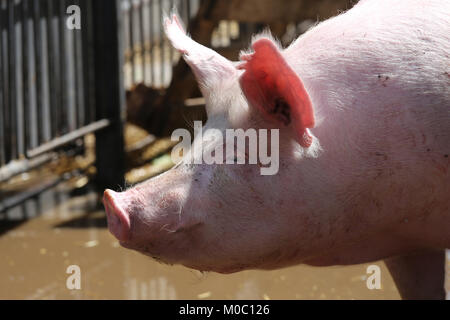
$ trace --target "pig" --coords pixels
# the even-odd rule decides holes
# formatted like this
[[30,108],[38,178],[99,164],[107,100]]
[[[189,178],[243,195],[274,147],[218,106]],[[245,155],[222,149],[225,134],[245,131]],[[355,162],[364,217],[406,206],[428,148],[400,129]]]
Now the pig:
[[[122,245],[169,264],[179,264],[202,271],[231,273],[247,269],[274,269],[300,264],[319,266],[359,264],[424,250],[441,250],[450,247],[450,0],[362,0],[348,11],[316,25],[283,49],[268,31],[254,37],[250,49],[242,52],[238,62],[229,61],[212,50],[197,43],[186,34],[178,17],[174,15],[164,21],[165,32],[173,45],[193,70],[205,99],[208,118],[203,130],[216,129],[222,132],[228,128],[279,130],[279,169],[276,175],[260,175],[260,164],[193,164],[187,155],[169,171],[123,192],[105,191],[104,199],[109,229]],[[204,133],[202,139],[195,139],[191,148],[202,146],[205,153],[218,146],[215,139]]]

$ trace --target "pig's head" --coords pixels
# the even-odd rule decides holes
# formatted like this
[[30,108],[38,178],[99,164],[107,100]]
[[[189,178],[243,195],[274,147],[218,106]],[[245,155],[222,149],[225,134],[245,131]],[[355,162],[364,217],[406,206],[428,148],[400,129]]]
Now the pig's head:
[[[317,138],[313,137],[307,128],[313,128],[314,120],[311,102],[303,84],[284,59],[276,43],[269,37],[261,37],[253,39],[252,52],[242,54],[240,63],[233,63],[212,50],[202,46],[187,36],[176,16],[165,20],[165,31],[173,46],[182,53],[183,57],[193,70],[206,101],[208,120],[203,129],[203,137],[196,137],[188,154],[170,171],[121,193],[105,190],[104,201],[110,230],[120,241],[124,247],[131,248],[164,262],[183,265],[204,271],[232,272],[250,268],[270,269],[297,263],[299,256],[305,256],[307,248],[296,244],[299,234],[306,233],[308,214],[301,214],[310,210],[308,199],[299,197],[307,188],[305,182],[293,168],[300,161],[307,161],[316,156],[320,148]],[[266,129],[267,148],[272,151],[270,163],[262,163],[258,158],[255,164],[249,164],[250,151],[248,142],[243,150],[236,148],[226,150],[225,129]],[[224,162],[246,162],[243,164],[208,164],[203,161],[196,164],[200,153],[194,151],[201,149],[206,154],[215,154],[222,149]],[[273,170],[268,175],[261,174],[263,168]],[[262,149],[260,144],[253,151]]]

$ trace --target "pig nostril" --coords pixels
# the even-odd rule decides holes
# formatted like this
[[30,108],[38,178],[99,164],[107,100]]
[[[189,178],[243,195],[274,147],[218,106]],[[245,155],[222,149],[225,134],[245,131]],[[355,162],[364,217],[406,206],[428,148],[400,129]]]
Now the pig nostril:
[[103,201],[105,208],[108,223],[108,227],[110,231],[118,240],[123,241],[127,240],[129,238],[130,222],[128,214],[125,212],[119,204],[117,198],[117,193],[107,189],[104,193]]

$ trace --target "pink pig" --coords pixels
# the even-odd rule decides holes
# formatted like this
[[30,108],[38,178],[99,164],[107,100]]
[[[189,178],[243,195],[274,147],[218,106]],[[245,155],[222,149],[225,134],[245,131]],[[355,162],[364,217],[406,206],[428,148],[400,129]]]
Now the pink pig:
[[[450,0],[363,0],[350,10],[317,25],[283,50],[267,33],[254,37],[250,51],[241,54],[241,62],[234,63],[189,38],[176,16],[165,20],[165,30],[168,37],[194,71],[205,98],[208,120],[203,130],[234,128],[279,129],[279,172],[272,176],[261,175],[259,164],[225,165],[190,164],[185,159],[168,172],[121,193],[106,190],[104,196],[109,228],[124,246],[171,264],[180,264],[200,270],[227,273],[248,269],[274,269],[302,263],[321,266],[364,263],[425,249],[444,249],[450,246]],[[194,141],[193,149],[201,145],[204,153],[218,145],[206,135]]]

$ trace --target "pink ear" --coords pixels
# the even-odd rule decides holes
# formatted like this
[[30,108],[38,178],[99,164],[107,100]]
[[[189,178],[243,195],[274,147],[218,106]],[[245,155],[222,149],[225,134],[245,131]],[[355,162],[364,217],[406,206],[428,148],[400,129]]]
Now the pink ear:
[[245,73],[241,76],[240,81],[242,89],[250,104],[256,107],[264,113],[270,120],[278,122],[286,126],[292,125],[299,143],[305,148],[310,146],[312,142],[312,138],[306,129],[314,127],[314,116],[311,102],[307,93],[299,77],[285,61],[278,49],[272,41],[265,38],[263,38],[253,43],[254,54],[243,56],[240,58],[245,62],[237,68],[245,70]]

